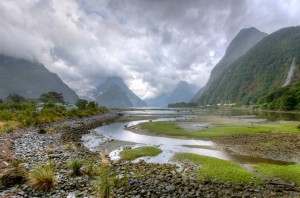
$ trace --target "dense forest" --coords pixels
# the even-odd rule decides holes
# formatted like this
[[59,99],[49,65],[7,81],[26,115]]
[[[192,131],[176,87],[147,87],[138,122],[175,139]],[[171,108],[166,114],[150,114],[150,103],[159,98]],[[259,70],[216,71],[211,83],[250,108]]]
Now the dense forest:
[[272,92],[266,96],[259,99],[259,103],[261,104],[261,108],[266,109],[270,109],[289,110],[300,110],[300,82],[298,82],[298,83],[284,87],[283,87]]

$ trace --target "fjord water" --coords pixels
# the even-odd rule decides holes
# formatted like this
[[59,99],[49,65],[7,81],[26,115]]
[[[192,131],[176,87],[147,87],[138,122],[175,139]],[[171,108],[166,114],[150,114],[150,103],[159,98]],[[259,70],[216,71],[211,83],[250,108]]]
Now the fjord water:
[[[138,134],[127,130],[128,127],[133,127],[138,124],[150,121],[147,117],[153,116],[157,117],[151,121],[155,122],[166,121],[178,121],[204,116],[207,114],[216,114],[224,116],[238,116],[244,119],[254,120],[252,122],[267,120],[268,117],[274,119],[279,119],[280,115],[266,114],[258,114],[248,110],[242,111],[241,110],[235,111],[215,111],[211,112],[205,111],[186,110],[168,109],[138,109],[134,110],[132,109],[128,111],[123,111],[125,117],[127,116],[131,117],[136,116],[137,120],[129,122],[116,122],[109,125],[103,126],[95,129],[96,133],[87,134],[83,137],[84,145],[90,149],[95,151],[97,147],[105,141],[110,140],[117,140],[135,143],[135,147],[143,146],[143,145],[159,147],[163,152],[157,156],[153,157],[147,157],[139,158],[138,160],[142,159],[148,162],[159,163],[170,163],[175,153],[192,153],[207,156],[215,157],[220,159],[231,160],[243,164],[249,163],[251,164],[262,163],[284,164],[286,162],[248,156],[242,156],[220,148],[220,147],[211,141],[188,139],[182,139],[150,135]],[[110,157],[114,160],[119,158],[119,152],[124,148],[122,147],[115,150],[110,153]],[[291,120],[298,119],[299,118],[292,115]],[[206,125],[210,123],[198,123]],[[141,116],[142,120],[137,118]],[[285,115],[284,118],[289,117]]]

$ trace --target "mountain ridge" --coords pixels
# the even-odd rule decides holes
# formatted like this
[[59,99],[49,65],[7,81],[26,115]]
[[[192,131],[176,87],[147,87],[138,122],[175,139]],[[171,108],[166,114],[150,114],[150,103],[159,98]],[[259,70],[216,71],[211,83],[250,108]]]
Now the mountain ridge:
[[143,107],[147,106],[146,102],[145,102],[137,96],[131,91],[120,77],[112,76],[114,77],[108,77],[104,83],[97,87],[97,92],[96,101],[100,104],[98,105],[114,108],[135,107]]
[[252,48],[243,56],[238,59],[229,66],[222,74],[207,90],[197,102],[202,105],[222,103],[227,102],[231,103],[252,104],[256,104],[259,98],[278,88],[282,87],[289,71],[294,58],[296,67],[295,72],[291,80],[292,83],[299,81],[300,75],[300,26],[289,27],[278,30],[264,38]]
[[21,95],[26,98],[39,98],[40,95],[47,92],[54,91],[63,94],[65,101],[71,103],[75,103],[79,99],[76,93],[70,88],[60,79],[58,75],[49,71],[43,64],[22,59],[19,59],[4,55],[1,54],[0,57],[0,98],[4,99],[11,93],[15,93]]
[[191,102],[197,102],[202,95],[211,85],[220,75],[226,68],[230,67],[231,64],[235,61],[242,56],[256,44],[262,40],[262,39],[269,34],[267,34],[253,27],[249,27],[251,28],[247,28],[240,30],[240,31],[233,39],[226,50],[225,54],[221,60],[215,66],[212,71],[209,79],[205,86],[200,89],[193,98]]

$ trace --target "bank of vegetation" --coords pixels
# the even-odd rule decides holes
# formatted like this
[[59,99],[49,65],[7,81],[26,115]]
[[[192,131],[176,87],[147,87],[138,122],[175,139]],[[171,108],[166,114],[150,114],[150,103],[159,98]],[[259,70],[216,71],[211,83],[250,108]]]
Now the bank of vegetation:
[[6,132],[10,132],[19,127],[36,126],[53,122],[60,121],[67,119],[86,117],[104,113],[108,110],[104,107],[99,107],[98,104],[93,101],[89,102],[80,98],[75,105],[65,103],[62,95],[58,93],[54,92],[47,92],[49,93],[42,94],[39,100],[30,100],[23,97],[17,94],[10,94],[5,101],[0,100],[0,134]]

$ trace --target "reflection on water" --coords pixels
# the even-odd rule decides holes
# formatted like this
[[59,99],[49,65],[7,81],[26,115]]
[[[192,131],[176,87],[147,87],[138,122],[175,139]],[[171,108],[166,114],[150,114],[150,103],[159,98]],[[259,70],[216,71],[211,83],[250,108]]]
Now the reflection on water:
[[[163,152],[157,156],[153,157],[149,157],[141,158],[148,162],[162,163],[166,163],[170,162],[175,153],[180,153],[184,152],[214,157],[221,159],[230,160],[242,163],[248,163],[252,164],[261,163],[267,163],[282,164],[286,162],[260,158],[252,157],[233,154],[227,151],[221,150],[211,141],[187,139],[180,139],[164,137],[153,136],[138,134],[126,130],[126,128],[131,126],[150,121],[148,120],[140,120],[123,123],[115,123],[97,128],[96,130],[96,134],[90,134],[87,139],[84,139],[85,146],[92,150],[101,144],[104,140],[111,139],[132,142],[137,143],[137,146],[145,145],[156,146],[160,148]],[[175,121],[189,119],[195,117],[194,112],[190,111],[184,111],[183,113],[176,110],[147,110],[143,109],[136,111],[127,111],[122,113],[133,115],[132,114],[138,115],[145,114],[153,115],[180,114],[182,115],[180,117],[168,118],[160,118],[152,121],[154,122],[163,121]],[[225,111],[219,111],[218,114],[236,116],[245,116],[249,119],[253,118],[257,120],[257,117],[247,111],[243,112]],[[111,159],[119,159],[118,153],[123,149],[121,148],[110,153]],[[97,134],[104,136],[104,138],[97,138]],[[202,116],[198,112],[197,116]]]

